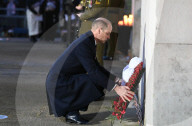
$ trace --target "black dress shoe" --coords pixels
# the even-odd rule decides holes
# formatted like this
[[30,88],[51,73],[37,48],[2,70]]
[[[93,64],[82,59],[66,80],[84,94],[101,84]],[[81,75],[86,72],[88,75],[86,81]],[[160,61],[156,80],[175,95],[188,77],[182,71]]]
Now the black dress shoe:
[[77,112],[72,114],[68,113],[66,116],[66,122],[70,123],[83,124],[87,124],[89,121],[85,119],[84,119],[80,116],[79,112]]

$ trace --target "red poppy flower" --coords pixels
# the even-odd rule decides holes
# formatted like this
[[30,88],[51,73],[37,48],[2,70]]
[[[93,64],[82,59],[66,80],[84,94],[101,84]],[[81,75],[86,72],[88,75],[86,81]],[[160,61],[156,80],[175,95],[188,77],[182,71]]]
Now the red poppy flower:
[[[143,67],[142,68],[143,64],[142,61],[139,65],[138,64],[134,70],[134,72],[127,83],[125,85],[129,87],[131,91],[134,91],[138,85],[139,80],[137,79],[140,79],[139,76],[140,78],[142,73]],[[122,115],[126,113],[126,109],[129,103],[128,101],[126,102],[125,102],[120,98],[122,97],[118,97],[113,103],[114,112],[111,114],[114,116],[116,116],[118,120],[122,118]],[[132,100],[132,98],[130,97],[127,98],[130,100]]]
[[117,103],[117,101],[114,101],[114,105],[118,104]]
[[117,116],[117,119],[120,120],[120,116]]
[[120,112],[122,113],[120,114],[125,114],[125,110],[124,110]]

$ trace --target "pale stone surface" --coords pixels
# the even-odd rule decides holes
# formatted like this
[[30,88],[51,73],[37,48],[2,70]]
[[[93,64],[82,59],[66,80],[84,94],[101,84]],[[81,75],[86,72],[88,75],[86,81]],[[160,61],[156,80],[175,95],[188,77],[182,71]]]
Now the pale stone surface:
[[187,45],[171,44],[157,44],[155,49],[154,62],[155,75],[154,78],[154,95],[153,108],[154,118],[154,125],[159,125],[157,126],[176,124],[192,117],[192,108],[191,104],[192,90],[192,85],[190,84],[192,81],[192,70],[191,72],[192,66],[188,64],[192,64],[192,59],[191,61],[192,53],[192,49],[191,51],[192,46]]
[[132,55],[135,56],[139,56],[140,40],[140,35],[141,19],[141,1],[139,0],[134,0],[132,1],[136,3],[132,4],[135,6],[131,8],[135,8],[133,9],[134,15],[134,21],[133,30],[132,45]]
[[[146,65],[147,68],[150,68],[151,63],[154,50],[155,43],[156,29],[156,12],[153,10],[156,10],[156,1],[154,0],[148,0],[144,2],[142,2],[141,13],[141,37],[140,52],[140,56],[142,56],[143,50],[143,43],[145,38],[145,57],[147,62]],[[149,69],[146,69],[146,72],[148,73]],[[148,74],[145,75],[148,77]]]
[[[154,112],[153,114],[154,105],[153,107],[154,95],[154,63],[152,63],[151,66],[147,67],[146,66],[146,70],[149,70],[147,71],[146,72],[146,76],[147,74],[151,76],[146,77],[146,89],[144,90],[146,90],[145,94],[146,92],[145,101],[145,120],[144,120],[146,125],[148,126],[149,125],[153,126]],[[152,62],[154,62],[154,57],[151,58],[153,59]]]
[[192,47],[192,38],[191,33],[192,25],[191,21],[192,15],[190,12],[192,11],[191,4],[192,6],[192,0],[147,0],[142,2],[141,19],[141,37],[140,52],[140,56],[142,56],[142,48],[144,37],[145,39],[145,48],[146,70],[146,84],[145,125],[148,126],[165,126],[169,125],[178,126],[187,126],[191,125],[192,121],[192,109],[191,104],[192,88],[191,84],[192,78],[191,79],[192,74],[191,69],[192,59],[191,61],[192,53],[191,49]]
[[157,42],[160,43],[188,43],[192,44],[192,37],[191,33],[192,25],[191,19],[192,21],[192,15],[191,10],[192,12],[191,4],[192,6],[192,1],[190,0],[165,0],[161,16],[157,38]]

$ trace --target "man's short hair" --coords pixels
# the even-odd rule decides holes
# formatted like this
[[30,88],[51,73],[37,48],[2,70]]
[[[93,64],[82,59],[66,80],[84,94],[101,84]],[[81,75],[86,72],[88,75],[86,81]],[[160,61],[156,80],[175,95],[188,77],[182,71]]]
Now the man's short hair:
[[108,25],[112,24],[111,23],[110,21],[104,18],[97,18],[97,19],[93,21],[92,25],[92,29],[98,29],[96,28],[101,27],[102,31],[103,30],[108,28]]

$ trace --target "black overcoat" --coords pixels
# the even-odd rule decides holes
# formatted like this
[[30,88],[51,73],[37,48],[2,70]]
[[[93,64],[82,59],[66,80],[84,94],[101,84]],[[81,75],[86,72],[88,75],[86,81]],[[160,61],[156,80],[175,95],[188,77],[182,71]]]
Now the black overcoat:
[[57,60],[52,67],[47,77],[46,84],[46,88],[48,99],[50,113],[56,116],[65,116],[67,112],[72,111],[79,110],[88,107],[89,103],[102,96],[103,95],[99,87],[106,88],[109,92],[114,87],[115,83],[115,76],[111,74],[101,66],[99,64],[96,58],[96,51],[95,40],[92,32],[90,31],[81,36],[71,44]]

